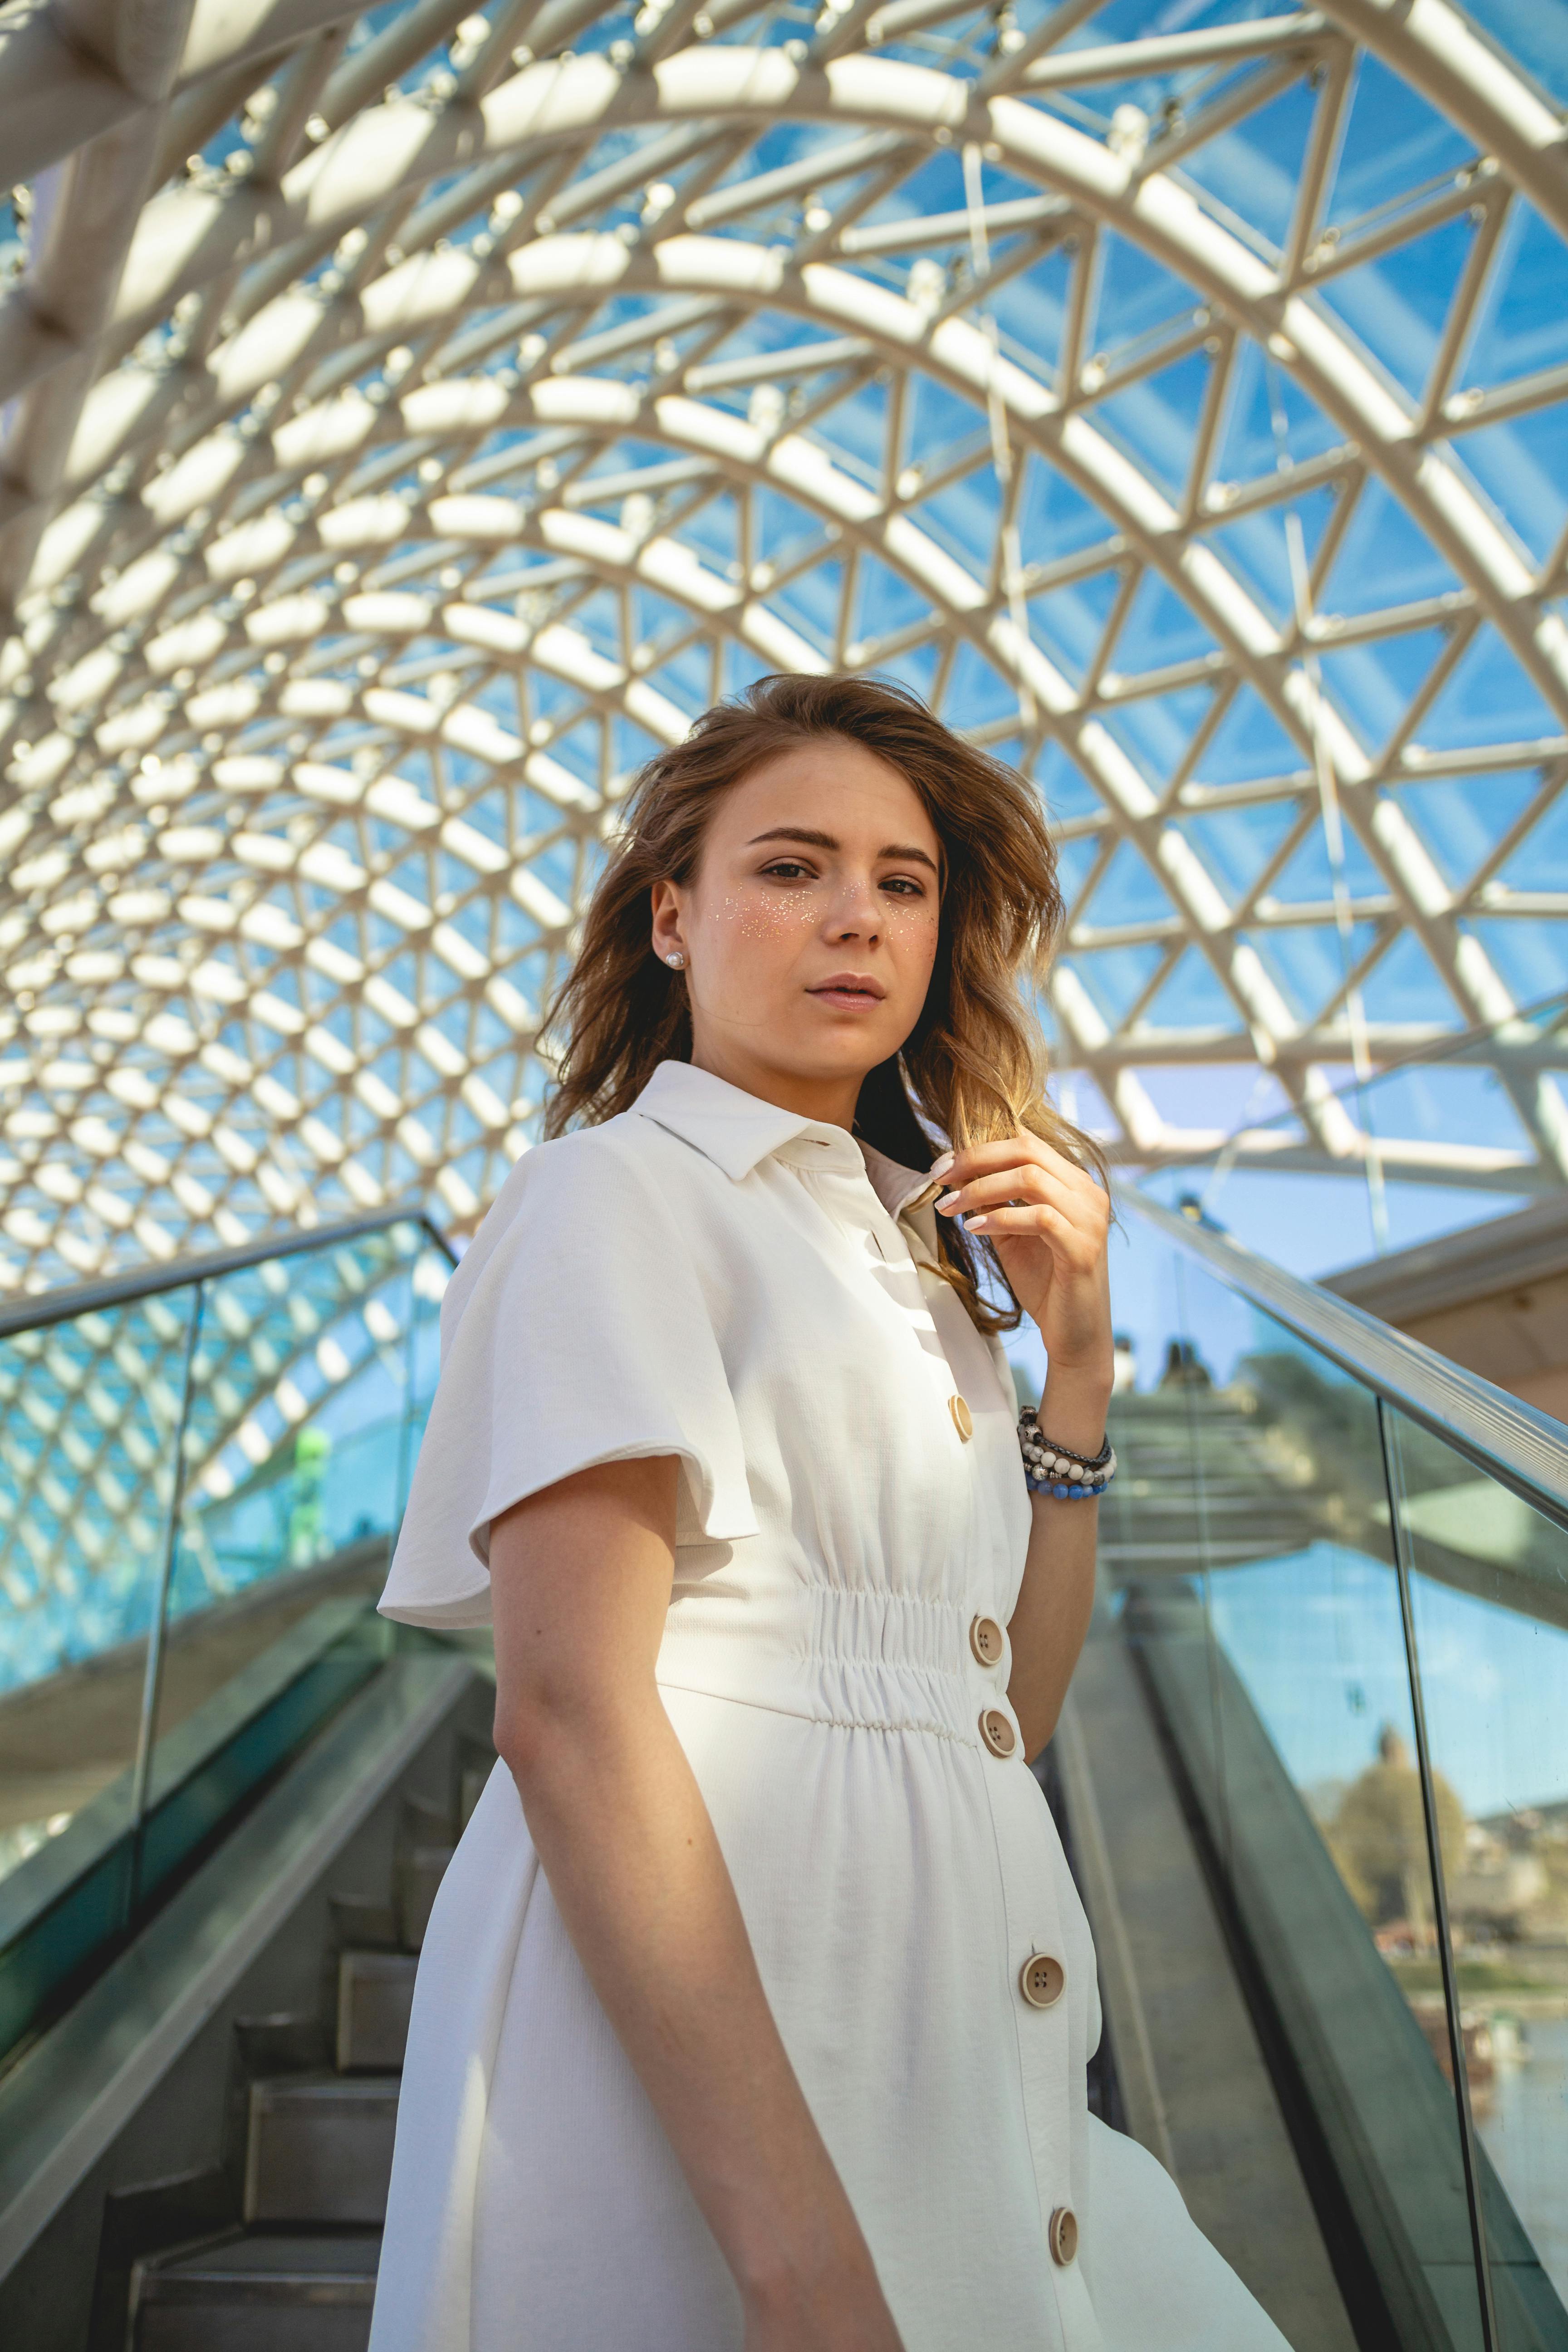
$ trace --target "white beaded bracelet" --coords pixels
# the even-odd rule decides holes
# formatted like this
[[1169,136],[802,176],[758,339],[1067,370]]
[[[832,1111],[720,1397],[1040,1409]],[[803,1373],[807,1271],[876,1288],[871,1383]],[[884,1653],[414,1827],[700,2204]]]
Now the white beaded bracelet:
[[1098,1454],[1089,1459],[1055,1444],[1041,1432],[1035,1407],[1025,1406],[1018,1418],[1017,1431],[1027,1487],[1033,1493],[1045,1493],[1062,1499],[1094,1499],[1102,1494],[1116,1474],[1117,1458],[1108,1437]]

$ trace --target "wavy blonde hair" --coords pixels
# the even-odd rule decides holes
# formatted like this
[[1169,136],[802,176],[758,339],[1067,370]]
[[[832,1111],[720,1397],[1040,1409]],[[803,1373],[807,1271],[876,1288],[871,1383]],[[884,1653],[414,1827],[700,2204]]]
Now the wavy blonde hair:
[[[942,845],[943,875],[937,953],[924,1006],[900,1053],[870,1071],[862,1084],[853,1131],[895,1161],[924,1170],[946,1145],[957,1149],[1027,1129],[1104,1177],[1104,1160],[1095,1142],[1063,1119],[1046,1097],[1044,1041],[1027,991],[1043,989],[1062,912],[1055,854],[1037,793],[1018,772],[963,740],[902,686],[866,677],[770,675],[704,713],[683,741],[659,752],[640,770],[626,803],[622,832],[586,911],[579,953],[545,1014],[542,1034],[562,1039],[544,1135],[605,1120],[631,1107],[661,1059],[690,1060],[691,1033],[686,980],[652,951],[649,895],[657,880],[691,883],[718,798],[770,758],[807,740],[837,737],[862,746],[898,771],[921,798]],[[939,1220],[942,1267],[982,1330],[1015,1329],[1022,1315],[992,1243]]]

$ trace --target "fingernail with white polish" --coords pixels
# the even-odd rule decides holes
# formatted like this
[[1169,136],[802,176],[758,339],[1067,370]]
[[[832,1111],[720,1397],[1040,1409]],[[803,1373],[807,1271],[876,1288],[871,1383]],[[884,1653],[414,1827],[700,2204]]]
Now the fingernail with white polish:
[[950,1190],[940,1195],[935,1204],[939,1211],[945,1213],[949,1212],[952,1203],[956,1202],[960,1196],[958,1190]]
[[945,1175],[953,1164],[955,1153],[949,1150],[931,1163],[929,1172],[931,1177],[940,1178]]

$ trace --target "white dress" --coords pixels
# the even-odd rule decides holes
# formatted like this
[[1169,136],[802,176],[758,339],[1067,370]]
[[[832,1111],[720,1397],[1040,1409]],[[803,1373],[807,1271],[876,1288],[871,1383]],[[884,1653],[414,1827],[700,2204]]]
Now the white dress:
[[[1085,2066],[1100,2032],[1094,1956],[1085,1917],[1006,1700],[1007,1656],[987,1667],[971,1649],[972,1621],[1011,1617],[1031,1529],[1007,1360],[935,1274],[931,1180],[685,1064],[665,1062],[629,1113],[531,1150],[516,1166],[451,1281],[442,1316],[442,1371],[382,1611],[419,1625],[487,1622],[489,1523],[515,1500],[594,1462],[674,1453],[681,1459],[674,1592],[657,1671],[661,1695],[711,1812],[782,2037],[867,2237],[908,2352],[1280,2352],[1285,2341],[1197,2229],[1155,2160],[1087,2116]],[[740,2352],[741,2309],[730,2275],[562,1926],[506,1768],[498,1764],[444,1878],[418,1967],[371,2345],[386,2352]],[[1049,2008],[1023,2000],[1019,1970],[1032,1954],[1058,1959],[1066,1988]],[[1061,2208],[1077,2216],[1077,2258],[1053,2260],[1047,2234]],[[980,1725],[994,1709],[1016,1735],[1010,1758],[991,1752]]]

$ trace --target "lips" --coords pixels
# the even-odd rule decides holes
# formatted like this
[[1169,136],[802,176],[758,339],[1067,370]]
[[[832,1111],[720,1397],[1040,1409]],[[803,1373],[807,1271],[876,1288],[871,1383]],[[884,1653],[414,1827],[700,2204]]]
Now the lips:
[[868,975],[846,972],[831,976],[807,992],[821,998],[843,1004],[870,1004],[881,1001],[887,992],[880,982]]

